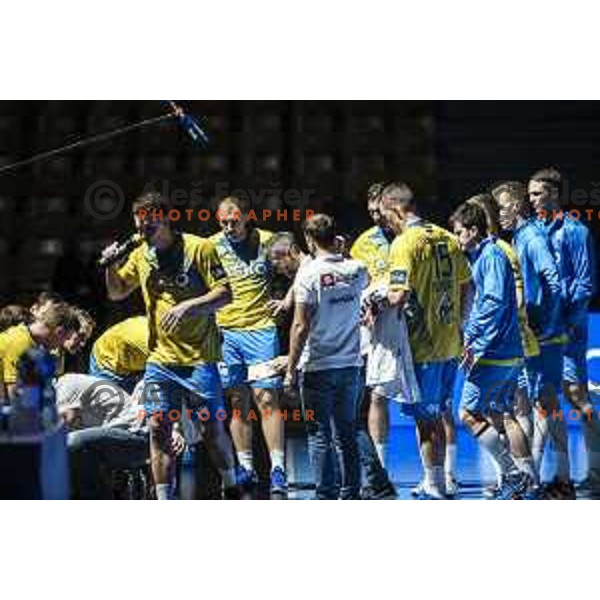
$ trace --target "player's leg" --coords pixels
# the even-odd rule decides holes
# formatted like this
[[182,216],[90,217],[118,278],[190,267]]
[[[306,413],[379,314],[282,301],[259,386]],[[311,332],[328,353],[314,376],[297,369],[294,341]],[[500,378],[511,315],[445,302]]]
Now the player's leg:
[[364,386],[364,367],[361,371],[361,383],[362,389],[358,408],[357,423],[357,439],[359,456],[365,484],[361,490],[361,497],[368,500],[383,499],[394,499],[397,495],[396,490],[391,482],[387,471],[382,465],[373,441],[368,431],[368,418],[370,402],[372,395],[372,390]]
[[[271,464],[271,493],[277,495],[287,495],[287,483],[285,459],[285,422],[280,413],[281,407],[280,391],[282,387],[281,377],[271,377],[251,382],[252,394],[254,402],[261,414],[261,425]],[[241,353],[246,365],[253,365],[268,362],[278,357],[279,353],[279,344],[277,331],[274,326],[260,330],[240,332],[240,343]]]
[[203,428],[207,451],[215,467],[218,471],[222,479],[225,497],[230,498],[237,497],[237,484],[233,444],[225,426],[226,415],[223,391],[217,366],[211,363],[207,363],[195,366],[192,376],[192,384],[195,391],[193,398],[198,400],[195,404],[192,399],[189,403],[192,410],[192,419],[195,424],[204,410],[208,418],[201,420],[204,424]]
[[377,452],[381,464],[385,467],[388,441],[389,435],[389,404],[386,398],[373,393],[371,396],[368,417],[368,430]]
[[258,483],[253,463],[252,438],[253,433],[252,422],[248,417],[252,404],[250,388],[246,385],[247,371],[244,361],[238,332],[234,330],[222,329],[223,344],[222,348],[223,362],[219,364],[220,376],[223,385],[230,410],[230,431],[239,464],[246,474],[248,483]]
[[506,436],[502,435],[504,431],[504,422],[503,415],[507,406],[512,404],[518,369],[504,368],[476,364],[466,376],[461,398],[460,413],[463,422],[484,450],[490,455],[500,471],[502,486],[500,498],[513,498],[526,491],[529,480],[521,471],[510,451]]
[[447,496],[455,496],[458,492],[458,485],[456,465],[457,457],[456,430],[453,409],[454,392],[458,367],[456,359],[446,362],[443,375],[442,388],[444,396],[444,402],[442,414],[442,423],[444,428],[445,440],[445,454],[444,465],[446,492]]
[[341,482],[340,499],[358,499],[360,495],[360,467],[356,431],[357,408],[362,388],[360,372],[359,368],[351,367],[331,370],[328,376],[332,378],[334,390],[332,413],[333,429],[333,438],[338,456],[341,474]]
[[415,418],[417,441],[424,474],[423,481],[416,492],[420,497],[438,499],[445,497],[445,482],[444,471],[445,449],[445,435],[441,415],[443,391],[442,386],[444,363],[430,363],[417,363],[413,366],[421,395],[421,403],[403,406],[403,411]]
[[560,403],[558,393],[561,387],[563,362],[563,346],[559,344],[542,345],[540,355],[543,375],[540,405],[548,416],[547,421],[549,437],[552,442],[552,447],[556,469],[556,475],[551,485],[546,487],[549,497],[554,498],[567,499],[576,497],[570,478],[570,470],[568,448],[568,433],[565,419],[560,409]]
[[[315,482],[317,499],[336,499],[339,494],[335,481],[334,466],[334,455],[332,451],[332,435],[331,422],[333,410],[333,400],[334,388],[328,371],[304,372],[300,379],[300,390],[308,439],[309,457]],[[309,410],[312,418],[306,418]]]
[[574,327],[570,334],[569,342],[565,348],[563,367],[563,390],[565,397],[573,407],[581,412],[582,418],[582,426],[588,459],[588,474],[583,487],[595,496],[600,494],[600,423],[595,412],[588,393],[587,352],[587,323],[583,323]]
[[178,386],[171,380],[169,370],[163,366],[148,363],[146,367],[144,394],[144,408],[148,417],[150,456],[151,470],[158,500],[168,500],[174,498],[174,490],[176,460],[172,449],[171,438],[173,421],[169,418],[169,411],[173,408],[181,410],[181,405],[177,406],[173,403],[174,396],[178,395]]

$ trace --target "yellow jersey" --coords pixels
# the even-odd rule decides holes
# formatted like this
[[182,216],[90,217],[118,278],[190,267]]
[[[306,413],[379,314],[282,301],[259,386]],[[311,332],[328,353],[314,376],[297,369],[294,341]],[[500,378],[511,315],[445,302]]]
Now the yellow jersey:
[[524,283],[517,254],[511,245],[498,237],[496,243],[500,249],[504,252],[509,260],[514,275],[517,299],[519,327],[525,356],[530,357],[539,355],[540,351],[538,342],[533,332],[529,326],[527,316],[524,300]]
[[141,287],[148,317],[148,362],[174,366],[191,366],[205,362],[218,362],[221,356],[219,332],[213,315],[189,314],[172,334],[165,332],[160,325],[161,320],[168,310],[185,300],[201,296],[218,285],[227,284],[227,279],[213,244],[208,240],[191,234],[181,234],[174,246],[164,253],[159,253],[145,242],[133,251],[124,265],[117,270],[118,275],[126,281]]
[[409,225],[405,231],[395,239],[391,246],[389,258],[389,286],[392,291],[407,291],[409,294],[405,310],[413,359],[416,363],[445,361],[462,355],[462,345],[460,329],[461,321],[461,286],[468,283],[471,278],[470,267],[455,237],[445,229],[418,219]]
[[109,370],[114,373],[125,376],[135,374],[144,370],[149,353],[148,341],[149,335],[148,318],[144,316],[136,316],[117,323],[104,332],[95,342],[92,349],[92,355],[97,364],[101,368]]
[[37,345],[31,335],[27,326],[24,323],[11,327],[0,334],[0,363],[2,367],[2,379],[5,384],[14,384],[17,380],[17,365],[19,360],[27,351],[36,347]]
[[254,256],[249,255],[247,240],[241,244],[232,243],[222,231],[209,238],[214,244],[219,258],[227,275],[232,291],[232,302],[219,310],[217,314],[217,323],[221,328],[244,330],[256,330],[276,326],[267,304],[271,297],[271,286],[272,272],[270,263],[268,259],[268,247],[275,234],[272,232],[255,228],[250,235],[258,235],[258,246]]
[[384,280],[387,273],[387,264],[391,243],[380,226],[374,226],[362,233],[356,240],[352,246],[350,253],[351,257],[362,262],[366,267],[370,277],[371,284]]

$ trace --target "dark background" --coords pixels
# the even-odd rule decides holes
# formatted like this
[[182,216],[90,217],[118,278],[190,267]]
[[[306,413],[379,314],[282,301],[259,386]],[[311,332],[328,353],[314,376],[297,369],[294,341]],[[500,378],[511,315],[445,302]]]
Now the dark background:
[[[212,143],[205,149],[197,149],[174,122],[149,127],[10,172],[0,173],[0,302],[29,302],[41,289],[54,289],[90,309],[101,322],[115,322],[136,308],[137,299],[109,305],[105,302],[101,275],[93,266],[96,253],[104,245],[131,232],[130,200],[149,185],[172,195],[175,189],[195,198],[195,206],[214,210],[216,198],[238,187],[261,196],[255,208],[306,208],[334,213],[342,229],[353,236],[369,225],[364,198],[368,184],[379,180],[406,179],[416,191],[424,215],[444,225],[454,206],[499,180],[524,179],[540,166],[556,165],[567,180],[565,190],[566,206],[595,210],[589,225],[600,240],[598,208],[591,191],[596,190],[600,200],[600,175],[593,151],[600,146],[600,102],[393,101],[195,101],[183,103],[193,115],[202,115]],[[0,161],[2,165],[164,112],[160,102],[90,101],[15,102],[0,102]],[[84,200],[91,185],[100,180],[112,181],[122,190],[126,205],[119,215],[106,220],[95,217]],[[217,230],[214,219],[208,223],[190,222],[184,229],[206,234]],[[269,229],[289,229],[299,225],[269,220]],[[301,202],[286,202],[282,190],[296,190]],[[102,207],[111,210],[111,198],[104,198]],[[184,201],[177,205],[185,209],[190,204]]]

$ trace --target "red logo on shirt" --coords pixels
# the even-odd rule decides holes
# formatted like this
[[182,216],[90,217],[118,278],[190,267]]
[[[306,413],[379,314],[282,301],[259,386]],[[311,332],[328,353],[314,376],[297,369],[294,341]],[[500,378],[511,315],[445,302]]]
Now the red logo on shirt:
[[326,273],[321,275],[320,279],[321,287],[331,287],[335,286],[336,281],[335,279],[335,275],[331,273]]

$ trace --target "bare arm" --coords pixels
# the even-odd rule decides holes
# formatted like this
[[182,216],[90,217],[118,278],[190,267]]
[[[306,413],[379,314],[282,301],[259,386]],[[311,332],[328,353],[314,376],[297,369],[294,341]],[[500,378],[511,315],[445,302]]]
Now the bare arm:
[[300,358],[310,331],[311,322],[310,309],[309,305],[302,303],[297,303],[295,307],[294,318],[290,332],[290,348],[288,358],[288,362],[286,380],[294,381],[295,375]]
[[[127,257],[105,268],[105,279],[108,298],[112,301],[118,301],[123,299],[130,295],[139,285],[138,281],[126,279],[118,274],[118,269],[127,261]],[[115,242],[102,251],[102,258],[110,258],[116,251],[119,244]]]

